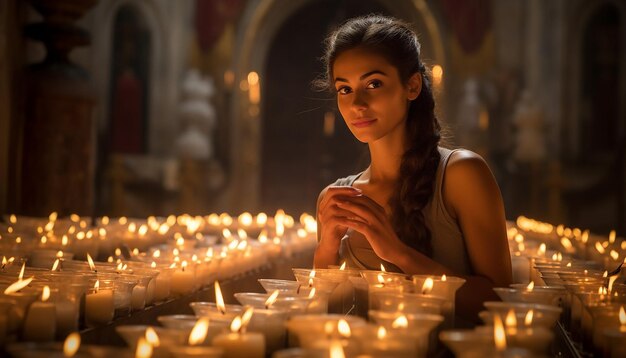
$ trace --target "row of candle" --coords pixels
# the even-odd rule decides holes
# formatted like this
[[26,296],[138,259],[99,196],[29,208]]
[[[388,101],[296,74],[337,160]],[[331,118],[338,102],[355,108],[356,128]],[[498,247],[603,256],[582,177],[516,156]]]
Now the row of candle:
[[[51,233],[58,223],[53,214],[49,219],[46,245],[29,245],[26,236],[19,237],[23,248],[36,248],[30,251],[11,249],[0,253],[4,257],[0,274],[0,287],[3,293],[0,298],[0,344],[7,337],[38,341],[64,337],[69,332],[77,330],[82,322],[89,327],[108,323],[115,317],[127,315],[134,310],[175,297],[188,294],[209,284],[218,278],[229,278],[266,264],[269,260],[281,255],[288,256],[301,251],[311,249],[315,244],[315,234],[311,231],[310,216],[301,216],[303,223],[295,224],[291,218],[284,215],[269,219],[275,236],[272,240],[268,239],[268,230],[260,225],[254,227],[262,228],[258,240],[248,239],[246,231],[239,228],[234,236],[223,224],[220,245],[214,239],[207,243],[205,234],[188,238],[175,234],[164,242],[158,241],[149,246],[149,250],[142,252],[137,248],[123,256],[120,246],[113,248],[106,262],[93,261],[89,252],[85,252],[86,261],[72,260],[76,255],[71,250],[78,247],[72,244],[86,239],[68,240],[66,232],[60,244]],[[93,241],[100,245],[110,247],[109,238],[104,235]],[[35,219],[10,217],[9,222],[13,225],[23,221],[34,223]],[[28,225],[23,223],[19,228],[19,232],[26,233]],[[239,218],[249,229],[244,215]],[[51,319],[37,319],[42,315]]]

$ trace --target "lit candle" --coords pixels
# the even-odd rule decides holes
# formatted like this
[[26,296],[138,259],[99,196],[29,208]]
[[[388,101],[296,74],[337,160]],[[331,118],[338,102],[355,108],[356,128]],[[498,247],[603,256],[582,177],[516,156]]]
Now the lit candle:
[[24,324],[23,331],[23,339],[29,341],[50,341],[54,340],[56,325],[56,311],[54,303],[50,302],[47,302],[50,297],[50,290],[48,286],[44,286],[42,294],[41,301],[35,302],[30,305]]
[[87,324],[96,325],[105,324],[112,320],[114,315],[114,308],[113,290],[109,289],[100,289],[100,284],[97,279],[92,292],[87,294],[85,300],[85,319]]
[[241,316],[236,316],[231,325],[231,333],[224,333],[217,336],[212,340],[212,345],[224,349],[224,358],[236,358],[240,357],[255,358],[263,358],[265,355],[265,340],[263,334],[254,332],[245,332],[246,326],[252,315],[252,307]]

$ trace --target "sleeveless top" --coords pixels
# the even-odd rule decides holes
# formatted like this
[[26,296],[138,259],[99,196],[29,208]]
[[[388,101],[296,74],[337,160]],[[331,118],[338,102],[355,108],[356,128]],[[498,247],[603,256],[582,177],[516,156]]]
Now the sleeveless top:
[[[438,147],[441,157],[436,176],[435,186],[432,197],[423,210],[425,222],[431,233],[431,239],[433,251],[433,260],[447,267],[460,275],[470,275],[472,271],[463,235],[458,223],[448,212],[444,205],[442,193],[442,186],[448,161],[454,150]],[[383,260],[377,256],[367,241],[360,233],[348,230],[341,242],[339,255],[341,261],[345,260],[348,266],[361,269],[380,270],[381,262],[387,271],[402,272],[396,266]],[[351,186],[363,172],[336,180],[332,185],[337,186]]]

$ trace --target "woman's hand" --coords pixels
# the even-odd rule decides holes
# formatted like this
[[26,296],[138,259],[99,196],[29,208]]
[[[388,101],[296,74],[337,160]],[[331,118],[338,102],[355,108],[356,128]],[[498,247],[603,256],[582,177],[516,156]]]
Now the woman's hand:
[[377,256],[384,260],[395,264],[402,253],[408,248],[398,237],[383,207],[370,198],[364,195],[359,195],[346,198],[338,198],[337,206],[350,214],[346,215],[339,219],[338,225],[350,228],[363,234],[370,244]]
[[319,241],[318,248],[324,252],[336,254],[340,246],[341,240],[346,233],[348,227],[340,223],[348,216],[353,216],[350,212],[337,206],[338,202],[361,195],[361,191],[357,188],[345,186],[341,187],[335,186],[331,186],[326,188],[320,197],[317,216],[318,216]]

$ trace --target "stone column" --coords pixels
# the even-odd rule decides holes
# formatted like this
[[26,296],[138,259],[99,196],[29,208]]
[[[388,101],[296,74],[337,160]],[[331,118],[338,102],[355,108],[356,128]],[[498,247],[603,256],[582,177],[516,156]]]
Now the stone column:
[[91,214],[93,204],[95,144],[94,119],[95,95],[87,72],[69,61],[68,54],[75,47],[88,45],[90,41],[88,33],[72,24],[96,4],[97,0],[30,0],[31,5],[44,17],[43,21],[26,26],[26,36],[44,43],[48,54],[42,62],[30,65],[26,71],[26,83],[22,156],[20,212],[29,215],[46,215],[55,210],[62,216],[73,213],[85,215]]

